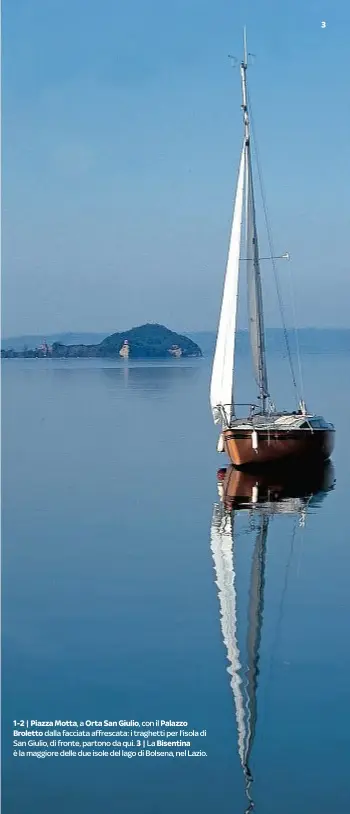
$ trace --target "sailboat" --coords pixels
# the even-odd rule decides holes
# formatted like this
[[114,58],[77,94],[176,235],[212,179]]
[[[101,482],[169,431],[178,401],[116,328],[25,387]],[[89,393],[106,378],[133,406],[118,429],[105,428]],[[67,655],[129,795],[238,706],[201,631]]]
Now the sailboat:
[[[268,531],[271,518],[276,514],[293,515],[300,526],[304,526],[308,509],[319,504],[335,484],[334,471],[331,461],[326,461],[322,468],[309,468],[301,482],[296,469],[285,468],[278,473],[257,473],[254,478],[249,473],[239,471],[232,466],[218,471],[218,487],[220,502],[214,504],[210,537],[220,608],[221,630],[229,664],[228,669],[236,716],[238,753],[243,773],[246,798],[245,814],[249,814],[255,807],[253,796],[253,776],[251,766],[251,758],[258,718],[258,683],[260,668],[260,646],[262,636]],[[235,529],[238,515],[245,510],[254,521],[255,542],[252,555],[248,607],[248,622],[245,651],[246,655],[245,666],[239,642],[237,618],[236,553],[235,549],[237,542]],[[292,544],[294,537],[296,525],[292,533]]]
[[[225,451],[233,464],[238,467],[258,465],[292,456],[297,457],[328,459],[333,451],[335,438],[335,427],[321,416],[308,412],[304,399],[300,399],[294,412],[277,411],[269,392],[266,357],[261,274],[255,204],[251,149],[250,113],[248,109],[247,74],[248,60],[246,36],[244,31],[244,57],[240,67],[241,74],[244,135],[239,168],[227,264],[212,372],[210,391],[210,401],[214,422],[222,425],[217,448],[219,452]],[[250,408],[248,416],[243,418],[237,417],[234,393],[234,365],[240,265],[242,260],[246,261],[248,296],[249,333],[255,378],[258,388],[258,404],[240,405]],[[284,325],[284,332],[291,365],[291,359],[287,332]],[[243,234],[245,238],[245,257],[241,257]],[[289,254],[281,255],[289,260]],[[263,258],[275,260],[271,251],[271,258]]]

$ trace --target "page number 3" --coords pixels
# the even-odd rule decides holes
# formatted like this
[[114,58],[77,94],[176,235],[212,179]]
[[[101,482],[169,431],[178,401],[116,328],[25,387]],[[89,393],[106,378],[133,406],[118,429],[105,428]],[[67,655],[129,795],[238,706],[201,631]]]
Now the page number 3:
[[327,22],[323,21],[321,23],[321,28],[324,28],[322,29],[326,28],[326,23]]

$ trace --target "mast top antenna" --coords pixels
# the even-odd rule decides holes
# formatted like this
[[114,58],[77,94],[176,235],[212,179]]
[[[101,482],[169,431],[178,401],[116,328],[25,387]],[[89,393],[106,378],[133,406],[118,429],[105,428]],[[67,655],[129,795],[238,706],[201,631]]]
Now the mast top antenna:
[[244,55],[243,64],[246,69],[248,62],[247,43],[246,27],[245,25],[243,30],[244,46]]

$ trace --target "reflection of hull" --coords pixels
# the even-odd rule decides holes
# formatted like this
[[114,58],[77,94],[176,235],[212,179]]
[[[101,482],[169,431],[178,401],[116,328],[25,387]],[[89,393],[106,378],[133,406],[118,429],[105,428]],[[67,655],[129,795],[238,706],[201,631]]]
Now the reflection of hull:
[[223,431],[224,445],[227,455],[235,466],[245,466],[258,465],[273,462],[290,457],[297,458],[301,457],[324,460],[329,458],[334,448],[335,429],[296,429],[292,430],[284,429],[259,430],[257,446],[253,448],[252,429],[236,429],[232,428]]
[[298,468],[296,464],[272,465],[261,470],[249,471],[243,471],[232,466],[219,470],[218,477],[222,501],[227,509],[251,508],[264,505],[270,507],[271,511],[297,511],[310,500],[311,496],[330,490],[334,483],[334,469],[330,460],[317,467],[310,467],[305,464]]

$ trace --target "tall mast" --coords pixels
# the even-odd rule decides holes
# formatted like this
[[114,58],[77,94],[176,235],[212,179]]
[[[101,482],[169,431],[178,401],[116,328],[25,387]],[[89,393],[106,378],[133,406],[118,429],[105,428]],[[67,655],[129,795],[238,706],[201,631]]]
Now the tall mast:
[[245,133],[245,142],[246,146],[249,146],[250,131],[249,130],[249,121],[247,105],[247,90],[246,79],[247,61],[248,57],[247,50],[246,27],[244,27],[244,56],[241,65],[242,94],[242,104],[243,114]]
[[242,103],[244,127],[244,141],[246,157],[246,176],[245,180],[246,214],[247,273],[248,295],[248,308],[250,340],[255,376],[259,390],[259,396],[262,412],[266,413],[266,404],[269,397],[266,362],[262,292],[259,259],[258,237],[257,233],[251,156],[250,135],[246,73],[248,65],[248,59],[246,30],[244,27],[244,56],[241,65],[242,97]]
[[247,68],[247,66],[247,43],[246,30],[246,26],[245,25],[243,30],[244,44],[244,63]]

